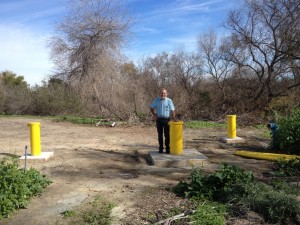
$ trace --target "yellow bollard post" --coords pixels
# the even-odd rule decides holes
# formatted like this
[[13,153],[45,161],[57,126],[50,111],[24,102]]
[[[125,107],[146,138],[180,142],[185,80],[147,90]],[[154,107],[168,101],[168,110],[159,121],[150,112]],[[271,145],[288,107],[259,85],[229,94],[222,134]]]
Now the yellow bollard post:
[[27,125],[30,127],[30,137],[31,151],[31,155],[33,156],[37,156],[41,155],[40,138],[40,123],[38,122],[32,122]]
[[170,130],[170,152],[171,154],[180,155],[182,154],[183,146],[183,131],[182,133],[183,122],[181,121],[171,121],[169,122]]
[[236,115],[227,115],[227,126],[228,138],[236,138]]

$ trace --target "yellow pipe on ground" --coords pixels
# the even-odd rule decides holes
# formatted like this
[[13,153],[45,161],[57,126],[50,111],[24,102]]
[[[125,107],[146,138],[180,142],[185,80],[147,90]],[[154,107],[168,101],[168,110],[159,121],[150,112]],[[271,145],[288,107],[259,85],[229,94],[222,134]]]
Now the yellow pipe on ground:
[[268,160],[272,161],[281,159],[284,160],[288,160],[297,158],[300,159],[300,157],[299,155],[295,155],[279,154],[273,153],[259,152],[255,152],[240,150],[237,151],[233,154],[239,156],[240,156],[248,158],[259,159]]
[[27,125],[30,127],[30,137],[31,151],[31,155],[33,156],[37,156],[41,155],[40,137],[40,123],[38,122],[32,122]]
[[183,126],[183,122],[181,121],[171,121],[169,122],[170,130],[170,154],[181,155],[183,150],[183,132],[182,130]]
[[227,115],[227,126],[228,138],[236,138],[236,115]]

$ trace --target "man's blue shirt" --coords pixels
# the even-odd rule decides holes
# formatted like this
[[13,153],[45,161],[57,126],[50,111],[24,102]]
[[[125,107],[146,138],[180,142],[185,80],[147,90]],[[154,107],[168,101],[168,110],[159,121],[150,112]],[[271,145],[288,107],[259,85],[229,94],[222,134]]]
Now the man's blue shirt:
[[155,109],[156,113],[159,118],[168,118],[170,117],[170,113],[175,110],[174,104],[170,98],[165,98],[163,101],[161,97],[159,97],[155,99],[150,106],[151,109]]

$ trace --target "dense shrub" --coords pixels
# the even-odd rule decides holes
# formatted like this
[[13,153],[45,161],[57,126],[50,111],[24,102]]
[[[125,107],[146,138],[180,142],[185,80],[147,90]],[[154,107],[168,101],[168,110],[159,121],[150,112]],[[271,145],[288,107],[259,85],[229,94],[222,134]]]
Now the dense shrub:
[[32,168],[26,171],[19,169],[18,164],[18,159],[16,158],[11,160],[7,159],[0,161],[0,211],[0,219],[4,217],[8,217],[10,213],[16,209],[23,208],[26,206],[31,197],[35,195],[40,194],[45,187],[52,182],[36,170]]
[[261,214],[267,222],[271,223],[292,224],[300,224],[300,202],[296,198],[296,196],[289,194],[282,190],[275,190],[273,187],[260,182],[257,182],[252,185],[248,186],[248,195],[242,199],[243,204],[248,205],[252,210]]
[[288,154],[300,154],[300,108],[298,108],[291,112],[288,117],[283,117],[278,120],[279,130],[276,136],[276,141],[281,151]]
[[251,183],[254,178],[252,172],[244,171],[236,166],[226,164],[222,164],[220,171],[216,171],[215,173],[205,176],[201,168],[196,168],[192,171],[188,181],[181,181],[173,188],[174,192],[180,196],[185,197],[194,197],[202,199],[207,198],[213,200],[219,200],[225,201],[228,199],[233,197],[233,195],[239,196],[243,196],[245,191],[245,184]]
[[300,160],[299,158],[295,158],[295,159],[286,160],[282,159],[275,161],[274,164],[275,175],[283,177],[282,176],[288,177],[291,176],[296,176],[300,174]]
[[220,170],[208,175],[204,174],[203,170],[199,169],[194,169],[187,181],[181,181],[172,189],[177,195],[194,199],[199,202],[204,202],[208,201],[217,202],[224,204],[228,207],[228,211],[232,215],[241,215],[245,214],[245,209],[250,209],[262,215],[266,222],[286,224],[300,224],[300,203],[297,199],[297,193],[290,188],[287,188],[287,183],[280,182],[280,184],[277,182],[270,185],[254,180],[252,173],[227,164],[223,164]]
[[41,86],[34,87],[31,91],[32,98],[31,109],[31,114],[36,115],[51,115],[49,116],[72,114],[80,114],[83,108],[83,105],[80,97],[71,87],[64,83],[52,82],[48,83],[45,83]]

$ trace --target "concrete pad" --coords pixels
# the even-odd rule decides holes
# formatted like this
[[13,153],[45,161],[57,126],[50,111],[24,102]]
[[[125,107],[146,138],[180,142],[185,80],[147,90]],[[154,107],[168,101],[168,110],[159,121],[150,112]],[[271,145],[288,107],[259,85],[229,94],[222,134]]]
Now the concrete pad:
[[244,143],[245,141],[245,139],[239,137],[233,138],[228,138],[224,137],[221,139],[223,142],[230,143]]
[[[34,160],[47,161],[49,158],[54,156],[54,153],[52,152],[41,152],[41,155],[37,156],[32,156],[31,154],[27,154],[27,160]],[[20,157],[20,160],[25,160],[25,155],[24,155]]]
[[195,149],[183,149],[183,151],[181,155],[168,154],[162,153],[158,153],[158,150],[153,150],[149,151],[150,158],[154,166],[163,167],[190,167],[194,166],[201,165],[207,160],[207,157]]

